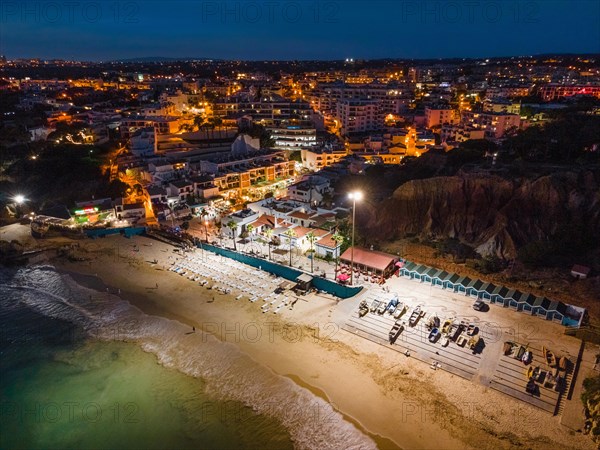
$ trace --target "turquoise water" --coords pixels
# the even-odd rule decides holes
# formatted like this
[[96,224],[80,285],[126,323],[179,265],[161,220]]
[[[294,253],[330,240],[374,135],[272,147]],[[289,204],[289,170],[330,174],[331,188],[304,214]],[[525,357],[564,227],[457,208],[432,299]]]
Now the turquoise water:
[[159,365],[155,355],[144,352],[138,345],[120,342],[104,342],[87,338],[81,329],[67,322],[43,316],[25,307],[22,296],[32,295],[27,291],[1,292],[2,296],[0,354],[0,448],[5,449],[107,449],[143,448],[148,449],[180,449],[269,448],[288,449],[293,447],[288,433],[276,420],[258,414],[240,402],[218,400],[206,394],[203,381]]
[[122,449],[129,448],[160,449],[290,449],[375,449],[374,442],[348,422],[325,401],[257,363],[235,346],[198,331],[190,335],[189,328],[176,321],[146,315],[121,298],[82,287],[50,266],[0,271],[0,448],[22,448]]
[[221,449],[226,448],[292,448],[289,437],[283,428],[273,420],[257,415],[250,409],[236,402],[218,402],[206,395],[201,381],[158,365],[154,356],[143,352],[136,345],[121,343],[86,342],[69,348],[42,348],[38,355],[28,351],[26,359],[16,358],[2,364],[2,382],[1,397],[3,412],[0,440],[1,448],[69,448],[78,449],[111,448],[181,449],[188,448]]

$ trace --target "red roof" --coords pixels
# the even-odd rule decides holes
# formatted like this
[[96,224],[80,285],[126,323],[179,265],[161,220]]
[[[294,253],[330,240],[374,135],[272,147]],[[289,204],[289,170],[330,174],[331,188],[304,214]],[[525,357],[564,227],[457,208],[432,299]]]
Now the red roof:
[[300,211],[295,211],[287,215],[290,217],[292,217],[302,219],[308,219],[312,216],[310,214],[304,213]]
[[[392,264],[397,257],[381,252],[373,251],[357,247],[354,247],[354,264],[363,265],[374,269],[383,271],[391,264]],[[342,260],[349,263],[352,259],[352,247],[350,247],[342,254],[341,259]]]
[[589,267],[577,264],[575,264],[572,268],[572,270],[570,271],[574,272],[588,276],[591,271],[591,269]]
[[337,243],[332,239],[332,235],[327,235],[318,241],[317,241],[315,245],[317,245],[329,248],[334,249],[341,245]]

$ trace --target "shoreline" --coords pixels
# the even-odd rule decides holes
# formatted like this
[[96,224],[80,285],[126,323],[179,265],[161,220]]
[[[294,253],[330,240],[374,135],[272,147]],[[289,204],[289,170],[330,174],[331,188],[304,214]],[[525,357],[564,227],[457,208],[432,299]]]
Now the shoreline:
[[[140,309],[144,314],[159,316],[178,321],[181,323],[186,323],[186,319],[163,309],[148,304],[141,299],[135,300],[136,294],[129,292],[123,292],[118,295],[118,288],[107,284],[98,276],[66,269],[62,267],[57,266],[58,272],[69,276],[78,284],[87,288],[102,292],[108,287],[111,291],[112,295],[126,296],[128,301],[134,306]],[[331,401],[326,392],[317,387],[312,385],[297,375],[293,374],[280,374],[293,382],[300,387],[309,391],[314,395],[324,400],[328,403],[348,422],[352,424],[360,431],[372,439],[377,444],[378,448],[393,450],[402,450],[404,449],[391,439],[372,432],[365,428],[359,420],[345,413],[337,408]]]
[[[146,314],[166,317],[211,333],[220,340],[233,343],[254,360],[325,400],[348,421],[374,440],[380,448],[431,448],[512,448],[516,445],[526,445],[532,448],[543,448],[553,441],[569,448],[593,448],[593,444],[584,439],[567,439],[565,430],[557,430],[557,420],[498,393],[445,373],[428,371],[425,365],[415,360],[402,358],[376,345],[338,329],[333,340],[328,340],[319,325],[330,325],[337,311],[337,302],[323,298],[298,303],[303,305],[289,317],[261,314],[257,306],[244,299],[236,301],[233,296],[215,293],[173,273],[147,264],[154,256],[173,257],[168,246],[154,241],[151,247],[140,246],[139,254],[124,255],[122,243],[119,259],[110,253],[112,241],[107,240],[100,243],[92,242],[86,254],[95,258],[92,264],[62,260],[51,261],[59,270],[71,276],[80,284],[97,287],[109,286],[112,294],[121,289],[121,296]],[[278,328],[273,334],[273,339],[256,342],[227,334],[227,326],[250,324],[268,330],[271,325],[276,328],[290,323],[303,334],[299,342],[289,342]],[[499,414],[514,415],[516,411],[531,417],[528,424],[538,423],[538,427],[515,430],[515,417],[500,420]],[[146,238],[135,238],[126,244],[152,242]],[[154,283],[158,280],[160,288],[155,290]]]

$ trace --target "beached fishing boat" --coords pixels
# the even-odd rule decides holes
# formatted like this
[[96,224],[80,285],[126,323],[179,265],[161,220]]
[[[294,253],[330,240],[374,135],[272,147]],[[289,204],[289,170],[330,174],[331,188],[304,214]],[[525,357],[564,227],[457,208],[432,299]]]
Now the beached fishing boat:
[[378,300],[374,300],[372,303],[370,308],[370,312],[375,313],[379,307],[380,302]]
[[570,361],[564,356],[560,358],[558,365],[560,369],[561,370],[566,371],[568,367],[568,362]]
[[406,311],[407,310],[407,306],[404,303],[400,302],[399,303],[393,316],[395,319],[399,319]]
[[470,349],[473,350],[475,349],[479,342],[480,338],[477,336],[471,336],[469,339],[467,344]]
[[413,311],[410,316],[409,319],[409,326],[413,327],[416,325],[422,314],[422,312],[420,306],[417,306]]
[[389,333],[389,341],[392,345],[395,342],[404,329],[404,325],[401,321],[396,321],[393,326]]
[[443,334],[448,334],[450,330],[451,324],[452,326],[452,322],[453,321],[449,320],[444,321],[444,322],[441,330]]
[[532,358],[532,354],[530,351],[526,351],[523,355],[521,359],[521,360],[524,364],[528,364],[531,362]]
[[399,301],[397,298],[393,298],[388,304],[387,306],[387,310],[390,315],[393,315],[399,303]]
[[363,317],[364,316],[369,312],[369,308],[367,302],[363,300],[360,304],[359,307],[358,313],[359,317]]
[[553,352],[545,347],[542,347],[542,352],[547,363],[550,367],[555,367],[557,364],[556,358]]
[[445,347],[449,345],[449,340],[447,336],[443,336],[441,340],[441,343],[442,347]]
[[549,370],[546,374],[546,377],[544,382],[544,386],[547,388],[553,389],[555,387],[556,383],[555,377],[553,375]]
[[440,335],[439,329],[437,328],[433,328],[429,334],[428,339],[430,342],[435,343],[439,337]]
[[512,352],[513,347],[517,344],[512,343],[514,342],[507,341],[503,344],[503,352],[505,356],[509,356]]
[[467,335],[471,336],[477,334],[478,331],[478,327],[475,326],[475,324],[469,324],[467,327],[466,331]]

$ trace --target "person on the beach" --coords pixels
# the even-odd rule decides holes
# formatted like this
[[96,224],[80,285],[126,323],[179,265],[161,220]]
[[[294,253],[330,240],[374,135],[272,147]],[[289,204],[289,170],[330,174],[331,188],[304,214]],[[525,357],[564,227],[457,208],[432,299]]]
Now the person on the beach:
[[158,288],[158,283],[156,283],[156,288]]
[[195,326],[193,326],[193,331],[195,334],[196,329],[195,331]]

